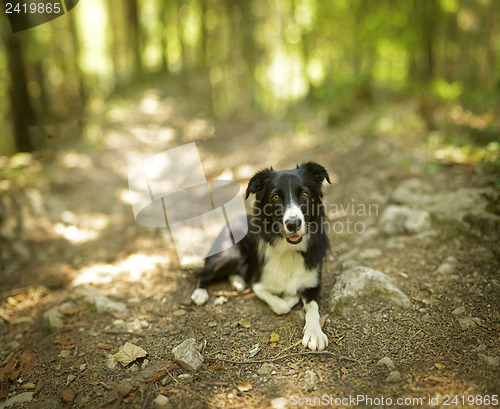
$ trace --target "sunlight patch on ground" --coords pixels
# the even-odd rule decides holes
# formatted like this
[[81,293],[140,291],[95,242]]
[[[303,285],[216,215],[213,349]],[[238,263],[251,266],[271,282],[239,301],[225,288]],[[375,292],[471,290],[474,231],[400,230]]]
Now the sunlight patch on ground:
[[93,164],[91,159],[88,155],[79,153],[72,151],[67,152],[63,152],[59,154],[57,159],[59,163],[63,166],[67,168],[73,168],[88,169],[92,168]]
[[84,284],[104,284],[109,283],[117,279],[138,282],[150,274],[156,272],[158,266],[167,267],[169,263],[165,256],[138,254],[134,254],[121,261],[114,264],[97,263],[92,265],[81,268],[72,283],[76,286]]
[[76,244],[84,243],[98,238],[101,231],[109,227],[110,223],[109,216],[98,212],[87,214],[79,215],[67,210],[61,213],[61,222],[54,224],[54,232],[69,241]]

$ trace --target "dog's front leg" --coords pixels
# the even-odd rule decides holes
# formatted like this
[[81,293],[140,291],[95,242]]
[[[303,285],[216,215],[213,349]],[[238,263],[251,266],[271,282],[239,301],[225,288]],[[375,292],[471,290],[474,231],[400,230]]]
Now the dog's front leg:
[[288,313],[299,301],[299,297],[290,297],[282,298],[273,294],[266,289],[262,284],[255,284],[252,288],[257,297],[267,303],[270,307],[276,314],[281,315]]
[[318,286],[317,288],[308,289],[303,292],[302,297],[305,313],[305,319],[304,334],[302,342],[303,346],[313,350],[323,350],[328,344],[328,338],[322,331],[320,324],[320,320],[319,309],[317,301],[320,290]]

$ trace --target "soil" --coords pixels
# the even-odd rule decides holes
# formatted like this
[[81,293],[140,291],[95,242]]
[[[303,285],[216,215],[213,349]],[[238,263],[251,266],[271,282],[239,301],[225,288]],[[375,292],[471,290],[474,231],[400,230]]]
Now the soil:
[[[328,128],[324,116],[304,109],[301,121],[244,117],[223,121],[209,119],[195,90],[172,86],[141,88],[111,100],[86,124],[85,133],[76,145],[59,146],[50,159],[36,158],[28,168],[29,182],[12,184],[11,194],[23,198],[39,191],[41,210],[31,215],[33,226],[23,234],[2,243],[2,273],[0,317],[0,381],[9,398],[23,392],[35,392],[26,408],[154,407],[158,394],[166,396],[164,408],[226,408],[391,406],[398,407],[495,407],[492,396],[500,394],[499,364],[500,296],[498,243],[473,234],[462,227],[434,221],[439,236],[420,241],[409,240],[403,249],[389,247],[385,236],[353,231],[354,223],[365,232],[374,227],[391,191],[404,179],[415,176],[439,189],[452,190],[482,183],[475,167],[451,164],[428,168],[434,162],[422,148],[416,130],[396,135],[376,130],[381,117],[403,120],[413,109],[411,101],[363,112],[335,128]],[[244,190],[249,178],[262,167],[285,169],[311,159],[327,167],[333,185],[324,185],[326,203],[379,204],[377,214],[349,214],[338,217],[345,229],[330,233],[332,251],[324,266],[320,312],[329,343],[325,353],[309,353],[300,343],[304,318],[299,304],[287,316],[277,316],[250,291],[234,293],[227,282],[211,285],[209,304],[199,308],[189,299],[196,282],[195,269],[180,266],[169,230],[139,227],[127,202],[129,166],[160,152],[196,140],[208,181],[222,175],[234,179]],[[341,316],[329,312],[328,297],[342,268],[339,258],[353,248],[382,250],[364,263],[391,276],[412,302],[412,308],[402,311],[385,301],[369,300],[357,309]],[[188,338],[195,338],[206,361],[199,370],[190,373],[173,364],[172,349]],[[99,313],[78,295],[78,287],[98,287],[108,298],[127,304],[128,314]],[[108,361],[127,341],[143,348],[149,355],[126,366],[109,367]],[[59,329],[47,329],[42,317],[45,311],[71,300],[74,307],[64,310],[64,323]],[[458,260],[454,271],[437,270],[450,255]],[[473,317],[469,329],[460,325],[460,317]],[[378,362],[386,356],[393,360],[394,370]],[[148,368],[159,368],[146,379],[137,376]],[[213,301],[222,294],[229,302],[214,306]],[[258,343],[261,349],[253,358],[248,352]],[[272,332],[279,334],[279,342],[270,342]],[[124,389],[123,382],[130,377],[132,386]]]

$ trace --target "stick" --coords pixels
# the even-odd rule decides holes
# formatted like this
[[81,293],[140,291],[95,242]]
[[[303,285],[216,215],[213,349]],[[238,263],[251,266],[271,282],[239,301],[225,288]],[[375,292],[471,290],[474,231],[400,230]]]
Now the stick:
[[357,360],[346,356],[338,355],[328,351],[308,351],[304,352],[301,352],[282,355],[278,357],[260,360],[237,361],[233,360],[229,360],[221,358],[207,356],[206,359],[210,359],[217,360],[224,362],[232,363],[237,364],[252,364],[261,363],[272,362],[286,358],[289,358],[294,356],[309,355],[326,355],[338,357],[340,359],[341,359],[353,362],[357,362]]

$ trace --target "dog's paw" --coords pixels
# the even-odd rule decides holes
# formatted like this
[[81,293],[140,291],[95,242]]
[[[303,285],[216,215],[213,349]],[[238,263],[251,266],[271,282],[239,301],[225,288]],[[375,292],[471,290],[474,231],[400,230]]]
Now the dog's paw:
[[283,298],[287,303],[290,309],[290,310],[300,301],[300,297],[298,296],[284,296]]
[[308,328],[307,325],[304,329],[304,334],[302,342],[303,346],[308,348],[314,351],[317,350],[323,350],[328,344],[328,339],[326,335],[322,331],[319,324],[313,328]]
[[280,297],[275,296],[277,297],[273,297],[273,299],[268,302],[268,304],[273,311],[275,313],[278,315],[282,315],[286,314],[290,311],[294,304],[290,307],[290,303],[286,300]]
[[230,284],[235,291],[241,292],[245,289],[246,283],[244,279],[240,275],[234,274],[229,277]]
[[191,300],[197,305],[200,306],[204,304],[208,301],[209,297],[208,291],[204,288],[198,288],[193,291],[193,292],[191,296]]

